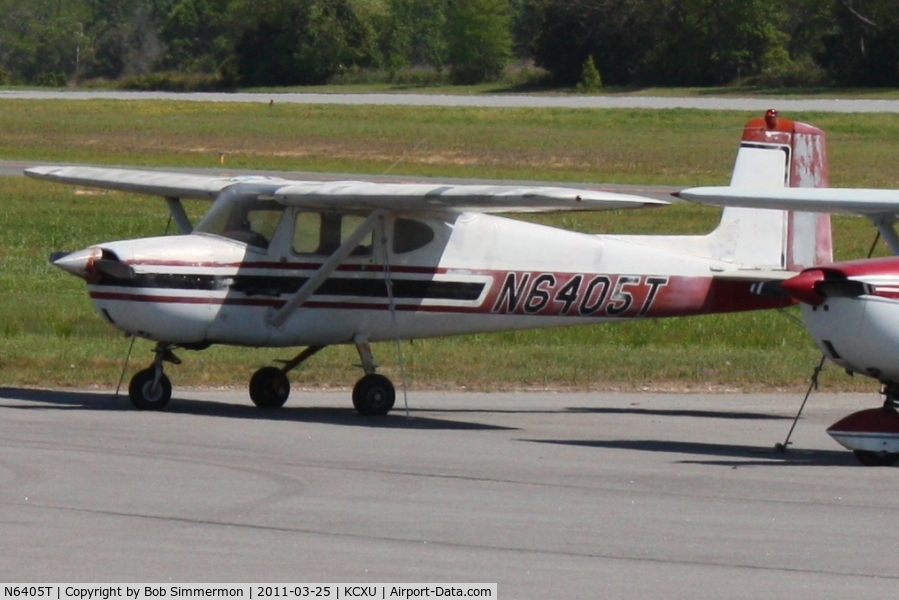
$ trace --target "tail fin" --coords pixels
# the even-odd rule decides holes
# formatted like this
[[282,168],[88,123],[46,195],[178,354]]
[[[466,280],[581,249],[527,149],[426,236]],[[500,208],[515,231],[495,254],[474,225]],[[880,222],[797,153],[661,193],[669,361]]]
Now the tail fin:
[[[729,207],[724,209],[719,227],[710,235],[716,258],[757,269],[794,270],[832,262],[832,240],[829,214]],[[730,185],[746,188],[825,187],[829,184],[824,131],[809,125],[778,117],[776,111],[769,110],[765,117],[752,120],[745,126]]]

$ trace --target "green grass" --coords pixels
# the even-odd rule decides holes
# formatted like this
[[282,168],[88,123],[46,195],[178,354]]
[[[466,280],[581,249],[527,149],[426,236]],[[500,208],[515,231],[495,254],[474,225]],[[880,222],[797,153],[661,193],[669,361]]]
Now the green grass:
[[[446,176],[563,181],[662,184],[677,186],[726,183],[743,123],[755,113],[677,110],[608,110],[373,107],[106,101],[4,101],[0,117],[0,158],[158,166],[218,166],[220,153],[226,153],[226,167]],[[899,167],[893,159],[899,149],[899,115],[808,114],[794,115],[824,127],[830,134],[833,185],[887,186],[899,182]]]
[[[430,109],[426,108],[218,105],[170,102],[2,102],[0,113],[0,158],[146,166],[218,166],[220,150],[227,152],[226,167],[542,180],[683,185],[724,183],[728,179],[742,123],[755,114],[684,111]],[[777,311],[425,340],[401,345],[410,385],[419,388],[515,389],[526,388],[623,389],[803,389],[818,356],[803,328]],[[114,193],[92,193],[25,179],[0,179],[0,385],[115,386],[129,342],[94,314],[82,283],[47,264],[50,251],[81,248],[101,241],[159,234],[167,228],[168,214],[157,199]],[[800,115],[828,131],[832,182],[837,185],[899,187],[899,167],[896,163],[899,115]],[[592,232],[693,233],[709,231],[719,211],[687,204],[663,209],[540,217],[547,223]],[[168,369],[177,386],[244,386],[251,372],[275,358],[290,358],[290,351],[216,348],[200,353],[184,352],[185,365]],[[353,348],[329,348],[291,376],[301,387],[350,386],[358,375]],[[864,219],[835,219],[838,258],[865,256],[874,232]],[[870,380],[848,378],[832,367],[823,380],[830,389],[873,389]],[[398,379],[397,352],[394,344],[379,344],[375,352],[386,373]],[[151,344],[138,340],[130,372],[149,363]],[[209,205],[198,203],[190,208],[195,214]]]

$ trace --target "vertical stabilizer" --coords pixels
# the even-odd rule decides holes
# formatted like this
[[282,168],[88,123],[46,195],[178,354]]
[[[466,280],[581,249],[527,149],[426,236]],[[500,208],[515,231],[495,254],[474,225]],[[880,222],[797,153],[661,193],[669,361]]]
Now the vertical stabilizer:
[[[832,241],[829,215],[775,210],[727,207],[723,212],[720,225],[712,235],[717,258],[752,268],[800,270],[810,266],[832,262]],[[826,187],[829,183],[824,131],[812,126],[779,117],[775,111],[769,110],[765,117],[752,120],[745,126],[730,185],[743,188],[772,189],[787,187]]]

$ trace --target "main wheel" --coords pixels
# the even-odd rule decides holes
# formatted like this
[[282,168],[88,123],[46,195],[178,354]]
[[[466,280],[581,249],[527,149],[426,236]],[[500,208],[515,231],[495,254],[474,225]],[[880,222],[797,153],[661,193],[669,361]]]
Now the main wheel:
[[382,375],[376,374],[368,374],[361,378],[354,387],[352,397],[354,407],[360,415],[369,416],[379,416],[386,415],[393,408],[395,401],[395,388],[389,379]]
[[899,454],[895,453],[878,452],[859,450],[854,450],[853,452],[859,462],[864,466],[877,467],[885,467],[895,465],[899,460]]
[[172,386],[168,377],[164,373],[160,377],[158,383],[154,385],[156,373],[154,367],[150,367],[135,374],[129,383],[129,397],[134,407],[139,410],[163,410],[171,398]]
[[270,366],[259,369],[251,378],[249,385],[250,398],[257,407],[266,409],[282,407],[290,395],[290,381],[280,368]]

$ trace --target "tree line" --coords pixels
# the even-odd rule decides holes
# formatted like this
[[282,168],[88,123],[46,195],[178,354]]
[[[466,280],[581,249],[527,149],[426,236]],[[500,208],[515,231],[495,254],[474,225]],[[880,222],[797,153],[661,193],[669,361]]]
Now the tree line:
[[314,85],[368,73],[389,82],[412,77],[473,84],[498,79],[510,64],[535,64],[534,77],[543,85],[572,86],[585,81],[618,86],[710,86],[739,82],[770,86],[899,86],[899,3],[895,0],[477,0],[0,0],[0,84],[61,85],[130,78],[163,88],[177,84],[213,87]]

